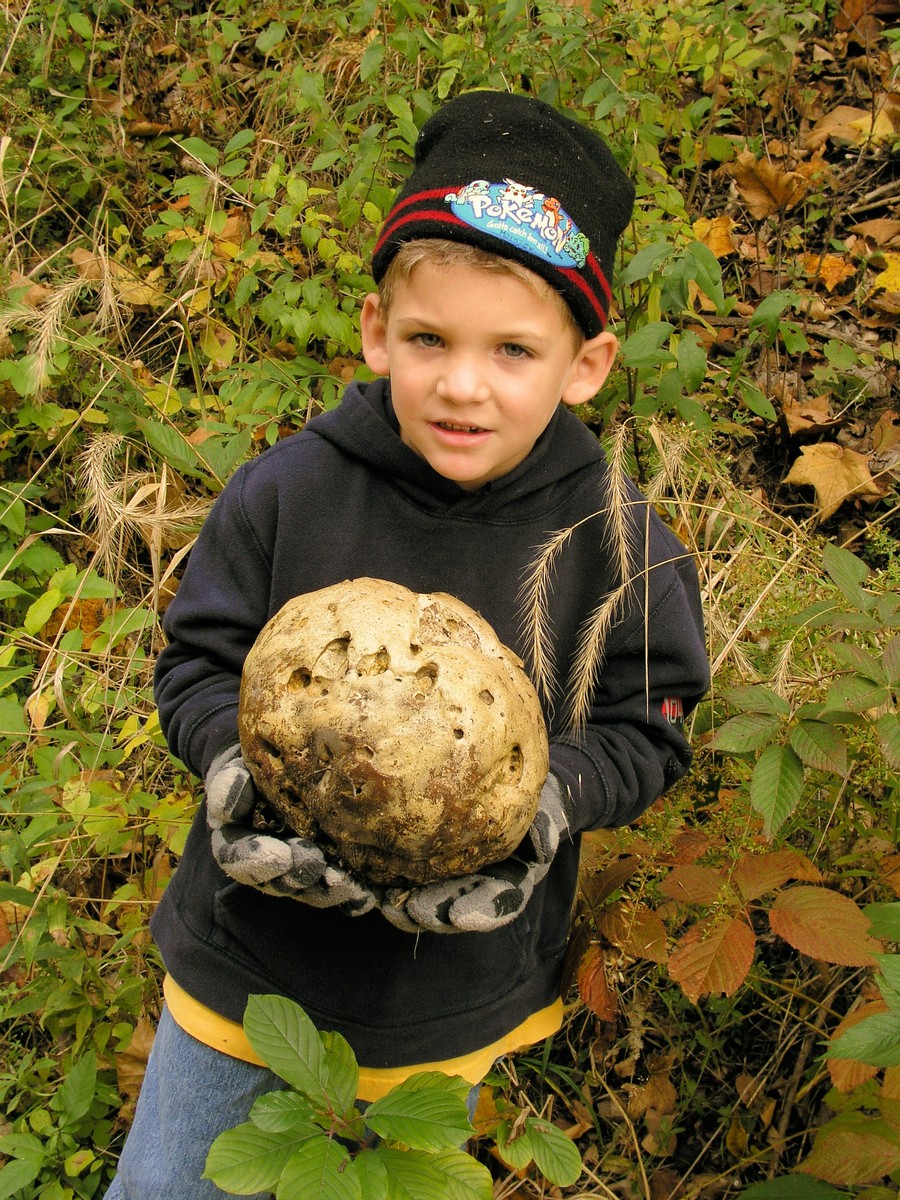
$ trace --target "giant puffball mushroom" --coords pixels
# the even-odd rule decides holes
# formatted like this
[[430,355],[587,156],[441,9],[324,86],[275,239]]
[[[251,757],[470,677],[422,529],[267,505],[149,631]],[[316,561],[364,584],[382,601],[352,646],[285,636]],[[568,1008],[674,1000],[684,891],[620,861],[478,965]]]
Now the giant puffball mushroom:
[[348,868],[376,883],[424,883],[473,872],[514,852],[533,820],[548,767],[547,733],[538,697],[517,656],[500,642],[491,625],[451,594],[420,594],[388,581],[361,577],[291,599],[269,620],[246,658],[241,685],[239,727],[242,752],[258,789],[292,831],[317,842]]

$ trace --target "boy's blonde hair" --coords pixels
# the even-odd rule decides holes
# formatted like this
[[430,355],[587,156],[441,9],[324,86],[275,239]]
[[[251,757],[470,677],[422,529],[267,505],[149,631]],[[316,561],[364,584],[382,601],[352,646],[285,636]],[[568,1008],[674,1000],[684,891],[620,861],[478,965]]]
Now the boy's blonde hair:
[[382,314],[386,318],[393,303],[397,280],[407,282],[414,268],[421,263],[438,267],[468,266],[491,273],[512,276],[530,288],[538,295],[556,306],[572,333],[577,349],[583,344],[585,336],[563,296],[542,277],[514,260],[491,253],[473,244],[442,239],[422,238],[404,243],[396,252],[378,286]]

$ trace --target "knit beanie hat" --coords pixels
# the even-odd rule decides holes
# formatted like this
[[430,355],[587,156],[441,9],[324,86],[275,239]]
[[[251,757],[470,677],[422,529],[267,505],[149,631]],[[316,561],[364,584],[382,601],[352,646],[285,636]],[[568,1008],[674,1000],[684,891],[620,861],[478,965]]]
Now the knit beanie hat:
[[443,106],[423,126],[416,141],[413,172],[399,191],[384,223],[373,256],[373,277],[379,282],[402,243],[423,238],[440,238],[474,244],[492,253],[514,260],[545,278],[564,297],[586,337],[591,338],[606,327],[611,295],[611,284],[617,240],[631,217],[635,189],[599,135],[537,99],[501,92],[477,91],[464,94]]

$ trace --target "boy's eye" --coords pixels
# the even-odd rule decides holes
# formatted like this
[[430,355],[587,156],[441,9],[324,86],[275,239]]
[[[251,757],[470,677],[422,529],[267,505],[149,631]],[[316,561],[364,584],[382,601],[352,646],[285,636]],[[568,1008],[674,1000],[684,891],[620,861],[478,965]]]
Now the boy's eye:
[[515,343],[505,343],[502,347],[503,354],[510,358],[526,358],[531,357],[530,351],[522,345]]
[[441,339],[437,334],[423,332],[413,335],[411,340],[426,348],[432,348],[441,345]]

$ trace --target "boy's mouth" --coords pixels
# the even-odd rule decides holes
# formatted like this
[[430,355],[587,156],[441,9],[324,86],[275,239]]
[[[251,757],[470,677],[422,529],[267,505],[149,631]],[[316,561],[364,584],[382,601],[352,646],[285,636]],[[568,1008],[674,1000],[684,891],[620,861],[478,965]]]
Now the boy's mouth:
[[483,428],[478,426],[457,424],[447,421],[438,421],[434,423],[438,426],[437,427],[451,432],[470,433],[481,433],[486,431]]

